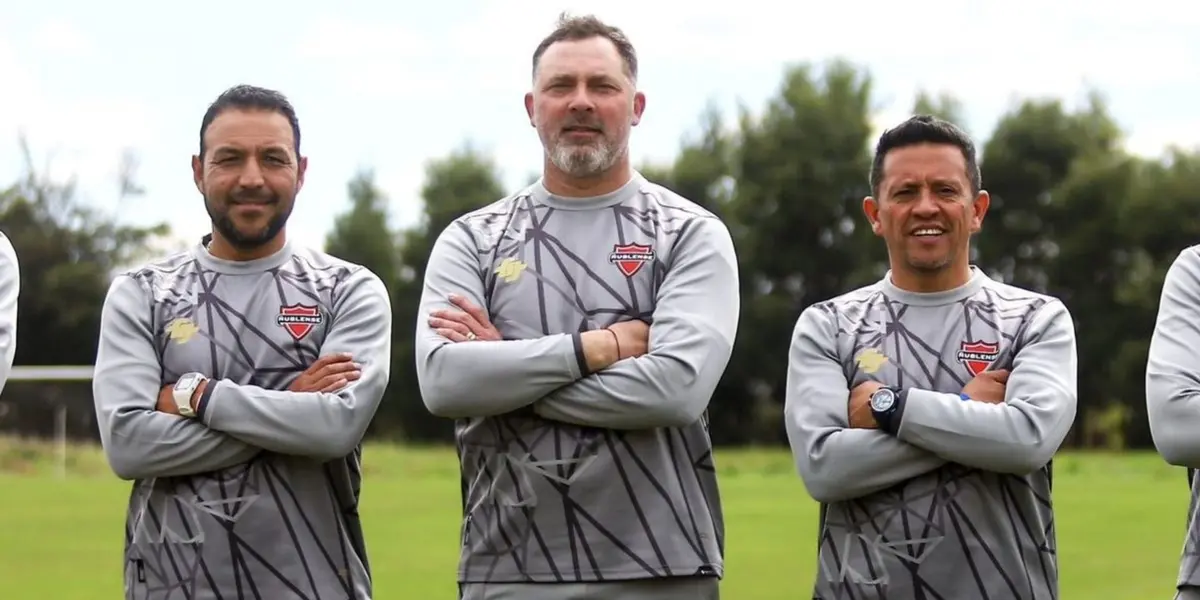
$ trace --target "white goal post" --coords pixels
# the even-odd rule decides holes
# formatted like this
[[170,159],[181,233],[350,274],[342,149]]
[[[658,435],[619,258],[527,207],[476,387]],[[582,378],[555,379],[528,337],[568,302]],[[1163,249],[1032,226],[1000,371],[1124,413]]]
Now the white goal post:
[[[90,365],[66,365],[64,366],[14,366],[10,372],[8,381],[89,381],[93,378],[94,367]],[[67,407],[60,403],[55,409],[55,443],[57,450],[57,470],[60,478],[66,478],[67,452]]]

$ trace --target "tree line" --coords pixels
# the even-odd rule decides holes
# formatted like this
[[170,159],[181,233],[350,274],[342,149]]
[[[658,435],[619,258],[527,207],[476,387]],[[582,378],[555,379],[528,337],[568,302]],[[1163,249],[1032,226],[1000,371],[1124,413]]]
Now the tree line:
[[[1150,445],[1144,398],[1144,368],[1164,273],[1180,250],[1199,241],[1200,150],[1168,149],[1153,159],[1132,155],[1121,146],[1124,135],[1098,92],[1079,108],[1055,99],[1030,98],[1015,103],[979,145],[984,186],[992,195],[992,206],[972,249],[973,262],[999,280],[1061,297],[1075,317],[1079,350],[1079,411],[1068,446],[1147,449]],[[730,227],[740,258],[742,315],[735,351],[710,407],[713,440],[720,445],[785,444],[782,416],[787,351],[794,322],[804,307],[881,278],[886,269],[886,249],[867,227],[861,208],[874,144],[871,111],[875,101],[870,73],[852,63],[836,61],[787,67],[776,94],[762,108],[726,115],[712,109],[699,117],[697,131],[683,139],[674,163],[638,165],[642,174],[719,214]],[[42,180],[32,171],[0,194],[0,229],[10,236],[20,256],[23,276],[16,364],[22,365],[90,364],[94,360],[100,308],[113,268],[152,256],[152,242],[167,232],[166,225],[138,229],[81,205],[72,186]],[[395,316],[392,382],[370,432],[373,437],[442,443],[452,438],[452,422],[428,415],[420,398],[414,366],[413,335],[426,258],[437,235],[456,217],[509,194],[491,157],[467,145],[426,165],[421,222],[398,231],[388,225],[388,199],[367,169],[348,182],[349,207],[335,221],[326,241],[327,252],[371,267],[389,287]],[[963,107],[954,97],[922,94],[911,109],[962,124]],[[11,383],[5,394],[40,395],[52,386]],[[90,390],[68,393],[81,408],[90,407]],[[126,181],[121,193],[140,192]]]

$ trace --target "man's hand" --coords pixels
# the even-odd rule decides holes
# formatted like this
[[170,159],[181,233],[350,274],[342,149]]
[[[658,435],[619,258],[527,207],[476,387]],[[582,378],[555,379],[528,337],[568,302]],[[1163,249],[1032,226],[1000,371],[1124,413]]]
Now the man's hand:
[[347,353],[340,353],[322,356],[292,382],[287,389],[293,392],[309,392],[330,393],[338,391],[361,377],[361,365],[352,361],[352,356]]
[[620,360],[644,355],[648,350],[649,325],[643,321],[635,319],[613,324],[604,329],[588,331],[581,334],[581,341],[584,355],[589,371],[594,372],[601,370]]
[[156,411],[179,416],[179,412],[174,400],[173,395],[174,383],[170,383],[161,388],[156,403]]
[[1005,399],[1006,385],[1009,375],[1008,369],[982,372],[974,378],[963,388],[962,393],[968,396],[970,400],[996,404],[1003,403]]
[[850,393],[848,405],[848,419],[850,428],[875,429],[879,427],[875,419],[870,407],[870,397],[884,385],[874,381],[864,381],[853,388]]
[[428,324],[440,335],[454,342],[473,341],[478,340],[497,341],[502,339],[500,333],[492,324],[483,309],[474,305],[463,297],[452,294],[447,299],[453,304],[462,310],[437,310],[432,312]]
[[618,360],[641,356],[648,352],[648,346],[650,326],[644,321],[634,319],[610,325],[607,329],[615,334],[618,350]]

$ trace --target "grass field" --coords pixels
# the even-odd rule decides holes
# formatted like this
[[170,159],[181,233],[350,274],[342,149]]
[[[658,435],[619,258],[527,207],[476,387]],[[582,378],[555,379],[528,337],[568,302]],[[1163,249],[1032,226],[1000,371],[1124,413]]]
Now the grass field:
[[[114,478],[96,449],[71,448],[68,478],[58,479],[45,448],[0,439],[0,596],[7,598],[90,600],[120,598],[123,512],[129,485]],[[1056,459],[1055,489],[1062,582],[1063,599],[1162,600],[1171,597],[1186,516],[1187,492],[1183,470],[1169,467],[1153,454],[1063,455]],[[367,473],[362,508],[376,582],[376,598],[384,600],[452,600],[455,596],[454,571],[457,554],[459,495],[456,459],[451,451],[370,446],[365,455]],[[727,521],[727,574],[721,596],[730,600],[799,600],[808,596],[814,571],[816,506],[805,494],[788,457],[783,451],[719,451],[718,457]]]

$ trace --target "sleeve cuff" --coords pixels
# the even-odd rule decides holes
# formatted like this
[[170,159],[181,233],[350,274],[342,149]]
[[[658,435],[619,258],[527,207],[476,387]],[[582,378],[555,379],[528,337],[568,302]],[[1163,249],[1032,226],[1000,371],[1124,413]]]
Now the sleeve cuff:
[[571,335],[572,340],[579,373],[583,376],[590,375],[587,365],[586,357],[584,353],[581,336],[581,332],[576,332]]
[[210,379],[205,383],[205,388],[197,402],[196,418],[207,425],[206,415],[207,415],[211,397],[215,388],[218,384],[218,380]]
[[908,397],[908,389],[902,389],[896,394],[894,410],[887,419],[879,424],[881,429],[892,436],[897,436],[901,425]]

